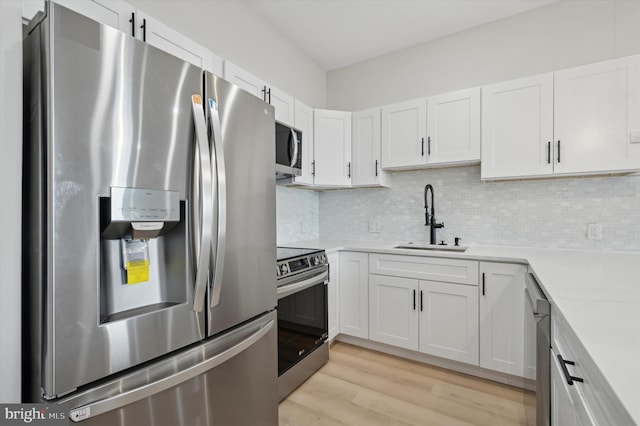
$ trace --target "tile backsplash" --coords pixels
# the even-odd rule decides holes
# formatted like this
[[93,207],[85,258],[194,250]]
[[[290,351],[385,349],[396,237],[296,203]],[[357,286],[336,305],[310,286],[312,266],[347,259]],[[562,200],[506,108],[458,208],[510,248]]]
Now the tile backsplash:
[[278,185],[276,186],[277,236],[277,242],[279,246],[290,242],[313,239],[317,239],[319,235],[319,193],[310,190],[294,189]]
[[[278,188],[278,238],[289,241],[313,238],[406,241],[429,241],[429,228],[425,226],[424,187],[428,183],[434,187],[437,222],[444,222],[445,228],[437,230],[437,238],[452,245],[454,237],[461,237],[463,244],[479,244],[566,248],[640,251],[640,176],[614,176],[542,179],[483,183],[480,178],[480,165],[394,173],[391,177],[391,187],[327,191],[319,193],[298,189]],[[317,234],[313,234],[312,226],[300,236],[300,222],[314,221],[314,206],[319,207]],[[587,227],[589,223],[602,224],[602,240],[587,240]],[[380,223],[380,233],[368,232],[371,221]],[[281,208],[288,208],[292,205],[301,205],[300,211],[281,212]]]

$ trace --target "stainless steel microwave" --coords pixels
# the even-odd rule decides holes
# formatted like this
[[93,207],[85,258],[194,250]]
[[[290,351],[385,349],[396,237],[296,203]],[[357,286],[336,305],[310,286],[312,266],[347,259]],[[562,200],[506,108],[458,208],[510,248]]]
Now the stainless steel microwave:
[[302,132],[298,130],[280,123],[276,122],[275,127],[276,157],[276,176],[278,179],[295,176],[300,176],[302,173]]

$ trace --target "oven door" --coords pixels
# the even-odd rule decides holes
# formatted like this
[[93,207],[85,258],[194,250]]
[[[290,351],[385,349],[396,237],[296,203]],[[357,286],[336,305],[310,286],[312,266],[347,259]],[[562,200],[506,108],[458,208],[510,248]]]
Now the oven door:
[[328,268],[324,267],[320,274],[316,272],[313,276],[278,287],[278,375],[281,375],[323,343],[328,338],[328,318],[327,297]]
[[286,175],[301,176],[302,150],[302,133],[295,129],[276,122],[275,126],[276,152],[276,175]]

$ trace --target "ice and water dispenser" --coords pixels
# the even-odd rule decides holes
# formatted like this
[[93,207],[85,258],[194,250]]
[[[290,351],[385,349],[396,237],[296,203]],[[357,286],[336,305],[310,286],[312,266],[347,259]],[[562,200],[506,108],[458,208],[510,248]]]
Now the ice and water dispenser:
[[100,247],[100,319],[102,323],[109,322],[166,308],[186,301],[188,276],[187,265],[187,227],[185,223],[185,205],[176,191],[133,188],[111,187],[110,197],[100,197],[101,240]]

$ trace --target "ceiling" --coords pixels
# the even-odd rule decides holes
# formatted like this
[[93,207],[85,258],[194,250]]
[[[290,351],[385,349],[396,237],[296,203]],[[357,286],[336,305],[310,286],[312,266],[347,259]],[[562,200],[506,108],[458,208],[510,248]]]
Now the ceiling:
[[435,39],[549,4],[559,0],[243,0],[244,4],[294,44],[321,68],[327,71],[339,68]]

